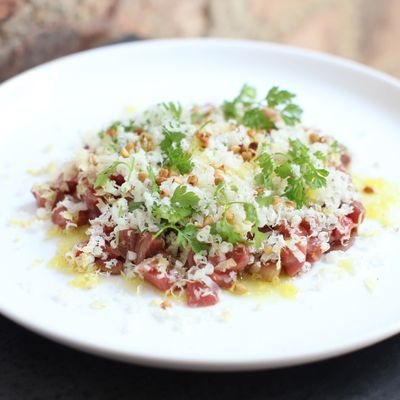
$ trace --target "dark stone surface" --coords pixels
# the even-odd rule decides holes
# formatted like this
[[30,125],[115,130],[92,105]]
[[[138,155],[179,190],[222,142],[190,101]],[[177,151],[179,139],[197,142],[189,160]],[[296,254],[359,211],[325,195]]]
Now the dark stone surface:
[[344,399],[361,400],[379,399],[392,400],[400,399],[400,335],[379,344],[355,353],[334,359],[309,365],[277,370],[240,373],[200,373],[169,371],[135,366],[107,360],[69,349],[38,336],[20,327],[0,316],[0,399],[30,399],[34,400],[59,399],[89,400],[94,399],[172,399],[177,400],[237,399],[302,400],[340,400]]

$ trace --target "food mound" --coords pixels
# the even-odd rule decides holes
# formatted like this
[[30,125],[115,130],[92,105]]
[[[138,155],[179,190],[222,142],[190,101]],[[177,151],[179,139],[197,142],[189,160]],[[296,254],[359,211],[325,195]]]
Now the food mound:
[[351,160],[346,148],[332,138],[300,124],[302,110],[293,102],[295,95],[273,86],[262,100],[257,100],[255,88],[244,85],[237,97],[218,106],[207,104],[184,108],[178,103],[169,102],[156,105],[136,115],[128,121],[119,121],[92,137],[78,152],[74,160],[63,168],[56,180],[32,188],[38,207],[43,207],[50,213],[53,224],[68,231],[87,224],[87,240],[76,245],[66,256],[79,272],[95,268],[101,273],[141,278],[163,292],[185,293],[188,306],[209,306],[217,303],[219,289],[232,289],[246,276],[271,282],[280,275],[292,276],[305,272],[328,251],[350,247],[365,214],[347,169]]

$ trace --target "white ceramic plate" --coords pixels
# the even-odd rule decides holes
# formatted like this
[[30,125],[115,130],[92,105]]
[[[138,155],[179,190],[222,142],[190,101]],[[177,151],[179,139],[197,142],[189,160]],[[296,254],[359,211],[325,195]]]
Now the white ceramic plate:
[[12,217],[27,222],[33,218],[35,209],[30,190],[32,184],[46,178],[27,175],[28,168],[41,168],[51,161],[67,160],[87,132],[95,132],[123,114],[128,106],[140,107],[169,99],[183,102],[220,101],[234,96],[244,82],[257,86],[260,95],[273,85],[280,85],[298,94],[298,101],[305,110],[305,122],[319,127],[348,145],[354,153],[354,168],[358,174],[379,176],[398,181],[400,137],[400,86],[398,81],[360,65],[322,54],[281,46],[241,41],[211,40],[167,40],[118,45],[77,54],[41,66],[0,85],[0,144],[1,221],[0,310],[7,317],[36,332],[79,349],[116,359],[164,367],[211,370],[235,370],[278,367],[327,358],[363,347],[400,332],[400,298],[398,288],[400,265],[398,254],[399,234],[394,230],[385,232],[372,222],[365,225],[362,238],[344,256],[346,268],[327,262],[318,263],[309,274],[293,280],[299,291],[296,299],[287,299],[277,295],[236,297],[224,293],[218,306],[202,309],[190,309],[178,304],[164,312],[152,300],[162,297],[147,287],[140,296],[132,292],[117,278],[110,279],[91,290],[75,289],[68,284],[72,277],[45,266],[56,250],[54,242],[44,240],[46,223],[35,222],[27,229],[10,224]]

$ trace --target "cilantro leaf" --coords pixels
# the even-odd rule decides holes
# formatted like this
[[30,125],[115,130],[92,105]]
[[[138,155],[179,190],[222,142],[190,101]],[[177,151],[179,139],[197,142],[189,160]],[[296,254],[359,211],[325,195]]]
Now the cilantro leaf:
[[256,249],[258,249],[262,246],[262,242],[266,239],[266,233],[260,232],[257,227],[255,228],[254,228],[252,232],[254,236],[253,239]]
[[193,165],[190,154],[184,152],[181,146],[181,140],[186,136],[182,133],[177,131],[170,131],[165,128],[163,130],[164,138],[162,142],[160,143],[160,147],[164,154],[164,160],[166,165],[172,167],[176,168],[179,172],[181,174],[189,173],[193,169]]
[[152,184],[150,189],[151,193],[154,193],[159,191],[159,186],[158,186],[156,181],[156,177],[153,170],[149,167],[148,166],[147,170],[149,177],[150,180]]
[[175,224],[190,216],[194,211],[195,207],[198,205],[199,199],[197,195],[192,192],[188,192],[186,186],[178,186],[175,190],[171,199],[171,206],[164,205],[155,205],[153,208],[153,215],[158,218],[167,220],[171,224]]
[[177,235],[177,242],[178,246],[180,246],[184,248],[191,247],[195,253],[199,253],[200,251],[208,249],[209,246],[205,243],[199,241],[196,236],[199,229],[192,224],[187,224],[183,230],[178,230]]
[[123,165],[127,165],[125,162],[115,161],[110,166],[106,168],[98,174],[95,181],[94,186],[95,189],[104,186],[108,181],[110,176],[116,172],[118,166],[122,164]]
[[285,196],[290,200],[294,201],[296,204],[298,208],[300,208],[307,203],[306,188],[302,179],[298,178],[290,177],[287,181],[287,187],[284,193],[284,197]]
[[246,217],[249,222],[256,223],[258,222],[258,218],[257,213],[255,206],[250,203],[243,203],[243,207],[245,211],[246,215]]
[[171,205],[175,207],[188,208],[192,208],[198,205],[199,199],[197,195],[193,192],[188,192],[186,186],[183,185],[176,188],[171,199]]
[[272,122],[260,108],[254,108],[247,110],[244,114],[242,121],[243,125],[244,125],[250,128],[257,129],[261,129],[268,130],[276,128],[275,124]]
[[269,196],[258,196],[256,201],[260,206],[264,206],[266,207],[271,205],[273,201],[273,196],[271,195]]
[[279,105],[289,103],[295,96],[294,94],[286,90],[280,90],[278,86],[273,86],[269,91],[266,97],[266,100],[269,107],[274,108],[278,106]]
[[145,203],[141,201],[140,202],[130,201],[128,205],[128,209],[130,213],[131,212],[144,206]]
[[294,125],[297,123],[301,121],[301,117],[303,112],[301,108],[298,105],[294,104],[289,104],[283,108],[280,113],[282,118],[287,125]]
[[241,103],[247,106],[254,102],[256,98],[257,93],[255,88],[246,84],[242,86],[242,87],[238,96],[234,100],[230,101],[225,101],[222,106],[223,113],[226,120],[233,118],[238,118],[237,105]]
[[214,234],[219,234],[223,240],[228,242],[232,244],[236,244],[240,242],[246,242],[243,238],[239,233],[235,231],[233,225],[229,224],[225,217],[211,225],[211,233]]
[[[296,203],[297,207],[300,208],[308,202],[307,189],[317,189],[326,186],[326,178],[329,174],[328,170],[316,168],[312,162],[308,147],[298,139],[288,141],[290,144],[290,149],[288,153],[286,161],[274,170],[275,174],[283,179],[287,179],[287,185],[285,189],[284,196]],[[313,155],[320,159],[324,156],[317,152]],[[300,173],[295,174],[293,166],[297,166]]]
[[173,102],[169,102],[167,103],[162,103],[162,106],[173,115],[175,119],[179,121],[181,118],[182,112],[183,110],[181,105],[178,101],[176,104]]
[[261,169],[263,171],[255,176],[255,181],[257,185],[266,187],[267,188],[271,188],[272,186],[272,175],[274,171],[274,162],[271,156],[267,153],[263,153],[256,159]]
[[267,106],[276,110],[279,111],[282,118],[287,125],[293,125],[301,121],[302,109],[297,105],[292,102],[292,99],[296,97],[296,95],[286,90],[280,90],[278,86],[273,86],[269,91],[266,97]]

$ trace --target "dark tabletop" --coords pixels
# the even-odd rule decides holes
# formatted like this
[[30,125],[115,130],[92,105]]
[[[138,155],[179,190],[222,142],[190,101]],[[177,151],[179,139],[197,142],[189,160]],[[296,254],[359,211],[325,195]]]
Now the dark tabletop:
[[327,361],[308,365],[277,370],[240,373],[203,373],[181,372],[147,368],[106,360],[67,348],[40,337],[20,327],[0,316],[0,399],[75,399],[133,399],[137,400],[148,399],[200,400],[217,399],[232,400],[237,399],[300,400],[340,400],[344,399],[365,400],[375,399],[396,400],[400,399],[400,335],[379,344],[355,353]]

